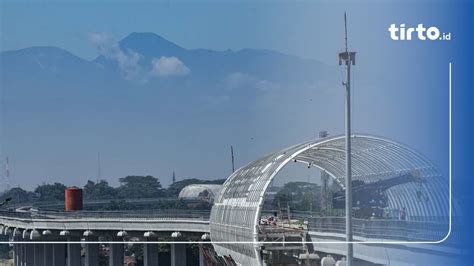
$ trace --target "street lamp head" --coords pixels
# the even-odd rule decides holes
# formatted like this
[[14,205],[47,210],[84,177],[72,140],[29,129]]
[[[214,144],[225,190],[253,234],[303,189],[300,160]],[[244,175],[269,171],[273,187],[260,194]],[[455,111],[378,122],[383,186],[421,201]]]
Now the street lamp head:
[[352,63],[350,64],[355,65],[355,58],[356,52],[343,52],[339,53],[339,65],[342,65],[343,60],[346,64]]

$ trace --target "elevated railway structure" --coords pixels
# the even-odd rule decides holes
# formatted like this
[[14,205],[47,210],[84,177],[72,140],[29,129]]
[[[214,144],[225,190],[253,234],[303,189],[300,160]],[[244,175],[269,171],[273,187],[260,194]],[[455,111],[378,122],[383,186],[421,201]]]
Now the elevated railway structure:
[[[297,162],[305,164],[309,167],[315,167],[325,172],[343,189],[345,188],[345,139],[342,135],[301,143],[264,156],[244,166],[233,173],[224,183],[219,196],[215,199],[210,218],[210,231],[215,250],[219,254],[229,256],[243,265],[263,265],[267,243],[262,243],[262,236],[259,222],[262,214],[265,192],[275,177],[287,164]],[[408,214],[403,219],[410,222],[414,218],[422,223],[428,223],[433,220],[439,221],[440,227],[439,237],[426,242],[441,241],[450,230],[450,221],[449,217],[451,208],[449,194],[448,178],[443,177],[429,160],[409,147],[396,142],[375,136],[351,134],[352,148],[352,180],[368,184],[382,180],[390,179],[396,176],[414,172],[421,182],[412,181],[391,185],[383,192],[387,199],[387,206],[391,209],[405,209]],[[319,243],[311,243],[315,250],[319,248]],[[420,200],[421,192],[424,200]]]
[[[223,261],[232,261],[240,265],[259,265],[284,263],[289,258],[300,263],[311,263],[309,259],[316,259],[330,253],[339,259],[345,255],[345,225],[343,217],[320,217],[316,215],[295,212],[293,218],[300,220],[261,225],[261,217],[266,214],[263,205],[266,190],[279,171],[288,163],[300,163],[325,171],[344,191],[344,137],[337,136],[298,144],[264,156],[235,171],[222,186],[215,200],[211,211],[163,210],[143,212],[100,212],[82,211],[72,212],[32,211],[0,211],[0,233],[7,234],[14,243],[16,265],[79,265],[81,258],[81,242],[85,253],[85,265],[98,265],[98,248],[100,243],[110,243],[110,265],[122,265],[124,244],[138,241],[144,244],[145,265],[157,265],[158,253],[156,241],[175,241],[171,245],[172,265],[186,265],[185,247],[187,243],[210,243]],[[451,224],[449,214],[457,214],[449,196],[448,178],[443,177],[428,159],[408,147],[393,141],[369,135],[352,135],[353,180],[361,182],[369,187],[382,188],[387,208],[396,210],[405,208],[405,217],[387,218],[374,217],[353,219],[354,245],[354,258],[359,262],[390,265],[408,265],[418,260],[456,258],[460,251],[454,244],[440,246],[436,244],[447,239]],[[201,265],[206,264],[201,253]],[[457,265],[448,259],[447,265]],[[32,245],[28,243],[42,243],[39,245]],[[354,210],[358,207],[354,201]],[[63,241],[68,244],[58,244]]]
[[[99,265],[99,244],[104,243],[109,243],[109,265],[123,265],[124,259],[124,244],[144,244],[144,265],[158,265],[158,242],[171,242],[171,261],[173,266],[186,265],[186,244],[191,241],[204,243],[209,240],[208,211],[165,210],[144,212],[136,211],[94,212],[86,211],[68,212],[19,210],[17,211],[0,211],[0,232],[9,236],[14,243],[15,265],[56,266],[69,265],[67,266],[80,265],[83,259],[85,265]],[[204,266],[204,260],[201,246],[200,251],[200,263]],[[81,250],[85,250],[85,257],[81,257]]]
[[[43,211],[18,211],[0,211],[0,232],[9,236],[14,246],[16,265],[71,265],[82,260],[84,265],[97,265],[99,260],[96,252],[101,244],[108,244],[110,265],[122,265],[125,244],[144,244],[144,252],[145,265],[157,265],[158,249],[156,242],[172,242],[174,265],[186,265],[185,245],[194,243],[220,245],[209,241],[209,212],[197,211],[178,211],[164,210],[148,213],[128,211],[124,212],[93,212],[85,211],[74,213]],[[441,248],[434,244],[364,244],[363,242],[417,241],[421,240],[428,241],[441,237],[443,224],[412,221],[395,221],[360,219],[354,219],[354,230],[355,240],[362,243],[355,245],[355,258],[360,262],[387,265],[411,265],[414,256],[425,261],[436,258],[437,262],[445,261],[445,265],[455,265],[452,260],[462,255],[455,245]],[[344,241],[345,223],[343,217],[312,217],[310,213],[295,212],[294,217],[306,221],[303,225],[297,223],[259,226],[259,244],[262,248],[262,258],[270,265],[286,262],[298,262],[305,263],[308,257],[321,259],[326,253],[335,256],[344,256],[345,249],[341,241]],[[201,265],[206,265],[201,248],[200,259]],[[243,247],[249,243],[242,243]],[[83,249],[84,256],[80,255]]]

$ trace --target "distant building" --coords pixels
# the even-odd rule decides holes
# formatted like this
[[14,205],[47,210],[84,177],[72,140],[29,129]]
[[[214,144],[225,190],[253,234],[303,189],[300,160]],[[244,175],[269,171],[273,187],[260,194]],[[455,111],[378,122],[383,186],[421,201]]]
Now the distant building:
[[189,201],[203,201],[207,202],[212,203],[219,193],[223,185],[209,184],[192,184],[183,188],[179,193],[178,198]]

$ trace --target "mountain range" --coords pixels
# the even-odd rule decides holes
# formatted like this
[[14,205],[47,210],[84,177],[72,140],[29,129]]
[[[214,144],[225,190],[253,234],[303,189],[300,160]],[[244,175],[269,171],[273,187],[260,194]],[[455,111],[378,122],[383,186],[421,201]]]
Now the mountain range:
[[[217,51],[204,49],[186,49],[153,33],[132,33],[119,41],[98,35],[92,37],[100,55],[92,60],[85,60],[63,49],[55,47],[33,47],[0,53],[3,119],[4,154],[15,154],[25,166],[35,170],[20,170],[17,178],[26,180],[33,172],[43,181],[68,175],[65,169],[75,168],[74,176],[94,176],[91,154],[99,151],[111,154],[116,161],[111,166],[110,175],[115,176],[125,172],[141,171],[162,174],[177,168],[190,177],[223,177],[228,169],[223,165],[210,172],[209,168],[216,162],[225,163],[223,156],[230,144],[238,145],[243,163],[267,149],[291,143],[291,139],[316,135],[317,126],[308,126],[307,117],[317,117],[336,104],[338,95],[327,90],[340,84],[339,69],[313,60],[304,59],[271,50],[250,49]],[[63,166],[41,168],[42,162],[63,161]],[[128,169],[121,161],[141,161]],[[187,160],[189,169],[182,165],[183,160]],[[310,115],[302,118],[299,111]],[[155,163],[146,163],[152,158]],[[253,144],[253,139],[261,139]]]

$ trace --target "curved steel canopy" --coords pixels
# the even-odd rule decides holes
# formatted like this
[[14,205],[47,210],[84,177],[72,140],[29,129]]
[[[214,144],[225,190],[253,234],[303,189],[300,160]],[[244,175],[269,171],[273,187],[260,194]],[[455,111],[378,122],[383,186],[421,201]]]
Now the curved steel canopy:
[[[218,254],[225,255],[231,255],[233,259],[243,265],[260,265],[260,257],[258,239],[258,225],[266,189],[276,175],[287,163],[292,161],[310,164],[326,172],[343,187],[345,172],[345,152],[344,148],[345,140],[344,136],[334,137],[311,141],[296,145],[265,156],[239,169],[228,178],[215,201],[211,212],[210,223],[211,238],[213,242],[251,242],[255,244],[229,243],[213,243]],[[436,169],[426,158],[409,148],[396,142],[373,136],[365,135],[352,135],[352,166],[353,180],[362,180],[368,183],[413,171],[417,171],[425,180],[423,186],[430,201],[420,201],[417,197],[418,184],[413,182],[395,186],[387,190],[388,204],[390,208],[397,208],[406,207],[409,212],[409,217],[448,217],[448,197],[447,182],[441,178],[441,174]]]
[[178,196],[179,199],[199,199],[203,197],[203,196],[211,201],[213,201],[215,198],[219,193],[222,187],[222,185],[214,184],[190,184],[192,185],[185,186],[180,192]]

